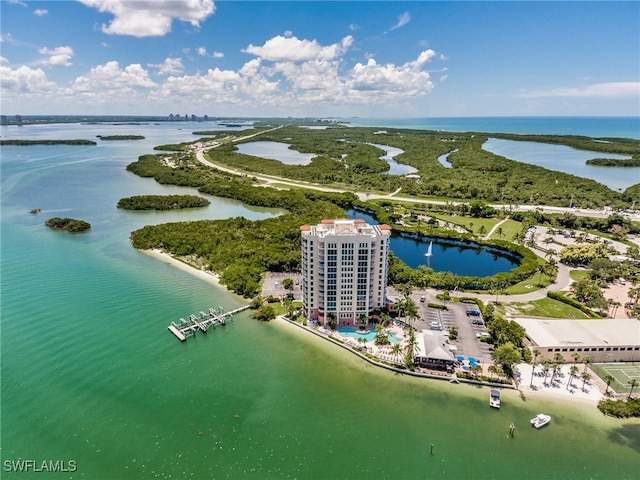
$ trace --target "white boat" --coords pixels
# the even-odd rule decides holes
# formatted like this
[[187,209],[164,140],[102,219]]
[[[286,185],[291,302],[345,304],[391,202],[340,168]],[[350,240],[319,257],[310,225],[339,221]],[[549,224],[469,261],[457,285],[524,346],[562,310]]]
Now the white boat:
[[551,421],[551,417],[548,415],[540,413],[530,421],[532,425],[533,426],[538,429],[546,425]]
[[432,242],[430,242],[428,249],[428,250],[425,254],[426,257],[431,257],[432,255]]
[[489,405],[494,408],[498,408],[499,409],[501,405],[500,397],[500,393],[498,390],[492,389],[491,388],[490,393]]

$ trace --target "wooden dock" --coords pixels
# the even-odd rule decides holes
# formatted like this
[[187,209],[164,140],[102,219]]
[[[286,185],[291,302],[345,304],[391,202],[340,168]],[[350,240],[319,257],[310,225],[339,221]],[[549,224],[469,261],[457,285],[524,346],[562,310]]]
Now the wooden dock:
[[225,313],[221,307],[217,310],[213,308],[209,308],[208,313],[201,311],[198,316],[191,314],[188,320],[181,318],[179,324],[172,321],[167,329],[178,338],[183,343],[187,338],[194,335],[199,330],[203,333],[207,333],[208,329],[217,325],[225,325],[227,320],[232,318],[234,314],[238,313],[249,308],[249,305],[246,305]]

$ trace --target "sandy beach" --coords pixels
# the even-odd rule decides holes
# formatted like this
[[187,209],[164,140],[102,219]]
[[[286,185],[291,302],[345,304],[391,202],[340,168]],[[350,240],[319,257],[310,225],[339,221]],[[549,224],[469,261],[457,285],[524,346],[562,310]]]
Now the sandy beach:
[[203,270],[178,259],[167,253],[157,249],[150,249],[148,250],[140,250],[144,253],[165,263],[172,265],[201,279],[209,283],[225,289],[227,288],[220,283],[218,275],[212,272]]
[[527,398],[550,398],[575,402],[589,403],[595,405],[605,397],[604,393],[606,386],[595,373],[587,369],[587,373],[591,375],[590,380],[583,385],[583,381],[580,377],[584,369],[583,364],[577,364],[579,369],[578,378],[571,379],[571,386],[569,386],[571,364],[564,364],[556,375],[552,385],[550,381],[552,375],[550,371],[545,381],[541,367],[537,367],[532,381],[532,366],[528,364],[519,364],[514,369],[519,380],[519,388]]

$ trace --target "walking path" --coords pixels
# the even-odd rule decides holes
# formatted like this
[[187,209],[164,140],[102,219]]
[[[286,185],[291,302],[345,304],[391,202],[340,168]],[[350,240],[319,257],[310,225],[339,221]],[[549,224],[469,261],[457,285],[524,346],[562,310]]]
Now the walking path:
[[494,225],[484,238],[486,240],[490,239],[495,230],[508,220],[508,217],[507,217]]

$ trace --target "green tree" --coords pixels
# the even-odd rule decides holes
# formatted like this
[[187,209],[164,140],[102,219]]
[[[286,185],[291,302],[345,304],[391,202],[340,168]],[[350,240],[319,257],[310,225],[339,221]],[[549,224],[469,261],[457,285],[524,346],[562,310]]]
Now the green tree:
[[419,318],[419,313],[418,308],[411,298],[407,298],[406,300],[405,311],[405,316],[409,318],[411,326],[413,327],[413,322]]
[[519,350],[515,348],[511,342],[508,342],[499,346],[492,352],[492,357],[495,362],[498,363],[509,377],[513,377],[513,366],[521,361],[521,355]]
[[394,359],[396,362],[402,351],[402,349],[400,343],[394,343],[391,348],[391,354],[393,355]]
[[600,287],[592,279],[585,278],[572,283],[575,299],[591,308],[606,308],[608,304],[602,293]]
[[291,278],[285,278],[282,282],[283,289],[290,290],[293,288],[294,282]]
[[569,389],[571,387],[572,379],[578,375],[579,369],[576,365],[572,365],[570,368],[570,375],[569,380],[567,385],[567,389]]
[[261,321],[269,321],[275,319],[276,315],[275,310],[272,305],[266,304],[256,310],[251,313],[252,318]]
[[630,387],[630,391],[628,396],[628,400],[630,400],[634,389],[638,384],[638,381],[635,379],[633,379],[628,382],[628,386]]
[[606,388],[605,395],[608,395],[611,383],[615,380],[615,378],[609,374],[608,374],[603,377],[603,381],[605,382],[607,387]]

